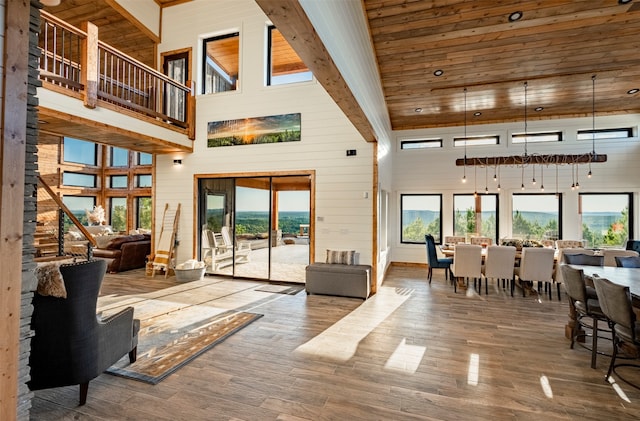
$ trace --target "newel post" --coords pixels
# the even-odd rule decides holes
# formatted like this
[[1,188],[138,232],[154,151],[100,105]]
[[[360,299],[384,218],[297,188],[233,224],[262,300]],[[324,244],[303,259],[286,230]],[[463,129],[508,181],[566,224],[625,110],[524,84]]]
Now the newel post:
[[86,38],[82,41],[81,76],[81,82],[84,87],[84,105],[89,108],[95,108],[97,104],[98,78],[98,63],[99,59],[98,40],[98,27],[90,22],[84,22],[81,29],[86,33]]

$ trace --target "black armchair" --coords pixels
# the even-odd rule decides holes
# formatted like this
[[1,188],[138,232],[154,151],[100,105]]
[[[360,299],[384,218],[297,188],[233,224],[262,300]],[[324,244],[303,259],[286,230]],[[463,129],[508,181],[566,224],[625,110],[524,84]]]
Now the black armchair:
[[59,298],[35,294],[33,300],[33,312],[31,326],[35,334],[31,342],[31,351],[29,361],[31,372],[31,379],[28,383],[29,389],[34,390],[80,384],[79,405],[85,405],[89,381],[96,377],[121,358],[128,353],[130,362],[135,362],[138,340],[139,320],[133,318],[133,308],[129,307],[116,314],[102,320],[96,316],[97,299],[107,264],[105,260],[91,260],[93,261],[61,265],[60,270],[68,298]]
[[425,237],[426,250],[427,254],[428,272],[428,277],[429,283],[431,283],[432,277],[432,272],[434,268],[441,268],[445,269],[445,278],[448,279],[448,275],[450,271],[450,267],[454,259],[448,258],[438,258],[437,253],[435,241],[434,237],[430,234],[426,234]]

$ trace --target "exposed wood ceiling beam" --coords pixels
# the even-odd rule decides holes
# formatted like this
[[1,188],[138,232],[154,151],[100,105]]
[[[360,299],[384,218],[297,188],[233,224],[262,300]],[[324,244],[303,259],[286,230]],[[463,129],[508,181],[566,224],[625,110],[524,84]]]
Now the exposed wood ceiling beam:
[[257,4],[275,25],[332,98],[366,141],[371,142],[376,140],[373,128],[364,113],[312,25],[303,9],[297,0],[256,0]]

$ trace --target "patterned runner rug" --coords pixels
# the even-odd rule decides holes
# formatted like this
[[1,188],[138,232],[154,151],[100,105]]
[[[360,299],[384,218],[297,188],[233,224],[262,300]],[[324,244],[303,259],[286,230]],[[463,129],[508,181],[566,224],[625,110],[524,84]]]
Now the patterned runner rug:
[[261,314],[229,311],[198,322],[196,326],[186,326],[181,329],[164,330],[158,331],[153,328],[142,330],[139,335],[138,355],[136,363],[130,364],[126,355],[113,366],[108,369],[106,373],[141,381],[152,384],[156,384],[204,352],[216,345],[262,316]]

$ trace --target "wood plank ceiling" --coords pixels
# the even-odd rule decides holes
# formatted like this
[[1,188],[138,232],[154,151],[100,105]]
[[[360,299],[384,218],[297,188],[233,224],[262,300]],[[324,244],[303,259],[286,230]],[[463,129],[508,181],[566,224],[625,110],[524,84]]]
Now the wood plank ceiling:
[[[592,76],[596,75],[596,115],[640,112],[640,93],[627,93],[640,86],[640,1],[618,0],[588,1],[566,0],[546,0],[511,2],[488,0],[363,0],[385,100],[393,129],[400,130],[463,125],[465,118],[464,89],[467,89],[467,116],[469,124],[524,121],[524,83],[528,82],[527,119],[543,119],[592,116]],[[319,80],[336,102],[344,101],[343,109],[357,127],[362,125],[360,115],[349,116],[349,101],[322,65],[330,58],[312,42],[317,35],[305,24],[299,22],[298,0],[255,0],[314,72],[323,75]],[[515,13],[519,14],[519,19],[511,20]]]

